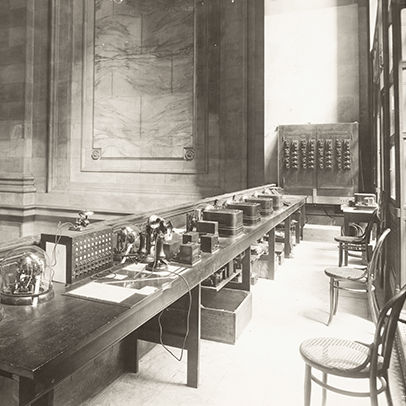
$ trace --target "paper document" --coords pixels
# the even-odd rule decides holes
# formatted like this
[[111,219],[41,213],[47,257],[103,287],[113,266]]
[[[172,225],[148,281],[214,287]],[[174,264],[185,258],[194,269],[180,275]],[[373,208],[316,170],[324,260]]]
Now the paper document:
[[163,268],[160,270],[147,270],[145,264],[131,264],[124,267],[123,270],[130,271],[136,271],[140,272],[144,274],[151,274],[157,276],[171,276],[175,277],[177,276],[173,273],[179,273],[183,270],[186,269],[175,265],[167,265],[167,268]]
[[120,303],[134,294],[137,293],[137,290],[129,288],[105,284],[94,282],[90,282],[86,284],[70,291],[65,294],[78,296],[82,297],[96,299],[109,302]]
[[146,265],[142,263],[135,263],[127,265],[122,269],[129,271],[136,271],[138,272],[144,270],[146,267]]

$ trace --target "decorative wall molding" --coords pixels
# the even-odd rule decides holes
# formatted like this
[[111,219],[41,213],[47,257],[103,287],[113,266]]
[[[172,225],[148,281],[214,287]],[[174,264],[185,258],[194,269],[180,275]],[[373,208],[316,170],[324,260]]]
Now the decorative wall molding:
[[0,192],[15,193],[32,193],[36,192],[35,182],[34,181],[34,177],[30,176],[12,177],[13,176],[8,177],[3,175],[0,178]]

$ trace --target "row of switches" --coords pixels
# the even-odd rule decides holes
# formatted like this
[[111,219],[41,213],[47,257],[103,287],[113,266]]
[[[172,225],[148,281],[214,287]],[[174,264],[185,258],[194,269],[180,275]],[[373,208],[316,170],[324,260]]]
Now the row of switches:
[[[318,140],[317,145],[317,163],[319,169],[332,169],[334,165],[333,160],[334,160],[338,170],[351,170],[351,151],[350,140],[345,139],[345,140],[336,139],[334,143],[332,139],[328,139],[326,140]],[[316,147],[316,140],[295,140],[289,141],[285,139],[283,142],[283,162],[285,169],[299,169],[299,164],[302,169],[314,169],[315,165]]]

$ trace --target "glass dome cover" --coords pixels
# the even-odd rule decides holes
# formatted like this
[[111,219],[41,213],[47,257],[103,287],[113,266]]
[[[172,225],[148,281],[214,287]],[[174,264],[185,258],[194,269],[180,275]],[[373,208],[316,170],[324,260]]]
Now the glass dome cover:
[[53,271],[47,253],[39,247],[33,245],[20,247],[10,251],[7,254],[0,263],[0,302],[7,304],[34,305],[50,299],[53,295],[52,283]]

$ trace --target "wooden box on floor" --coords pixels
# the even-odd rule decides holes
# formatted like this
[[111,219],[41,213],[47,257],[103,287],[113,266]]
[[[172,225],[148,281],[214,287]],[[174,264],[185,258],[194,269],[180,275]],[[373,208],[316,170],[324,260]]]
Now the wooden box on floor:
[[[252,273],[257,275],[258,279],[259,278],[269,279],[271,277],[269,274],[269,254],[265,254],[253,262],[251,266],[252,272]],[[279,253],[275,252],[274,263],[274,272],[276,273],[278,269],[278,266],[282,263],[280,262],[281,260],[280,255],[283,254],[283,250],[282,253]]]
[[201,338],[230,344],[234,344],[241,333],[250,320],[252,315],[252,297],[250,292],[225,288],[217,292],[214,290],[202,287],[202,294],[201,331]]

